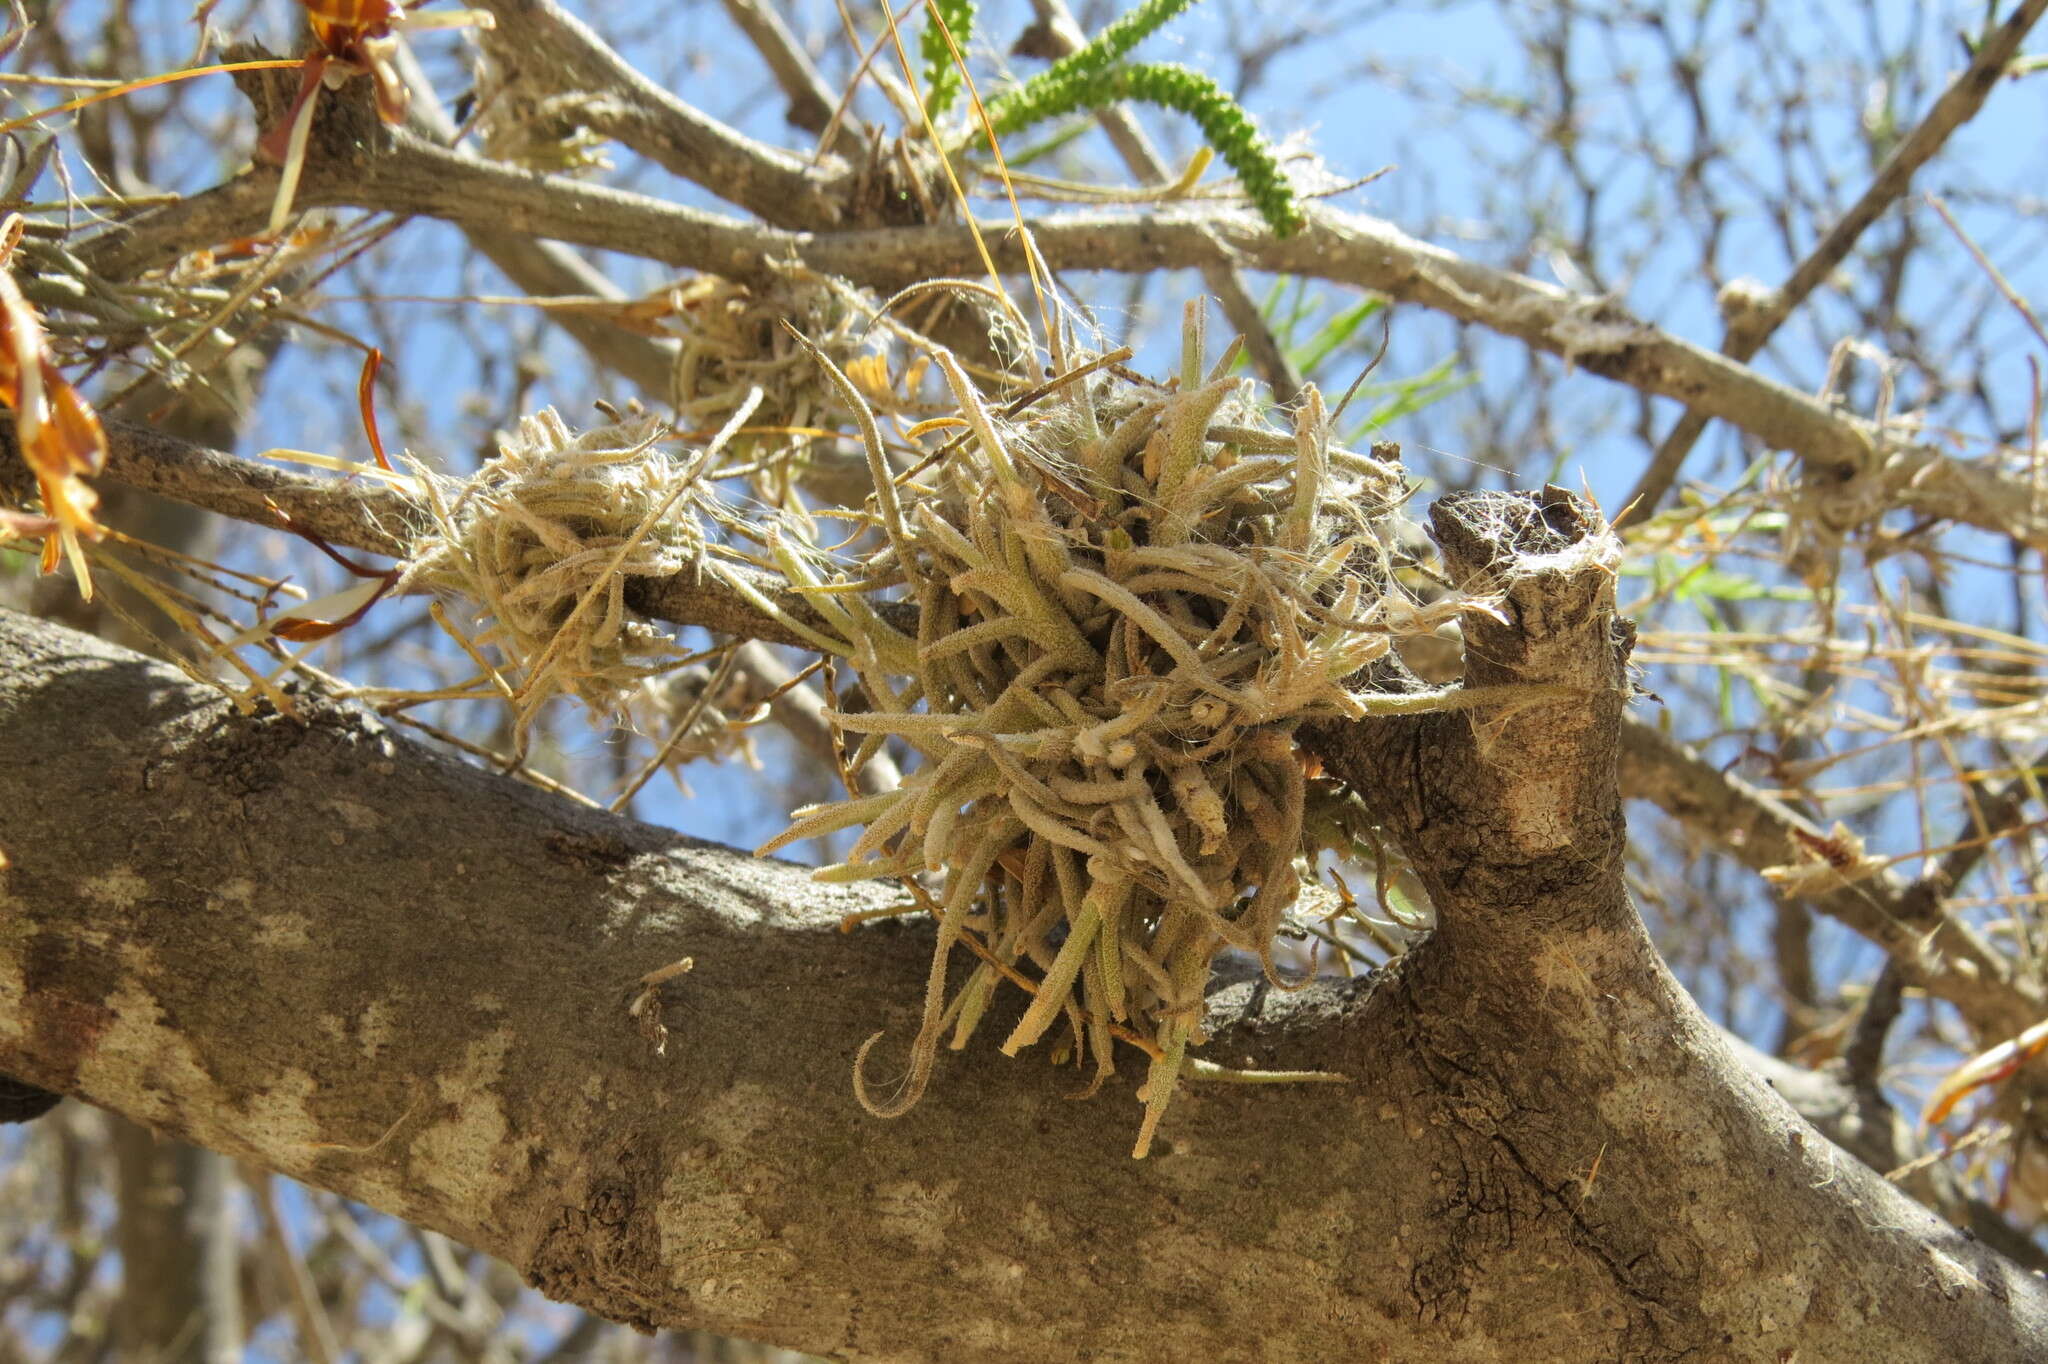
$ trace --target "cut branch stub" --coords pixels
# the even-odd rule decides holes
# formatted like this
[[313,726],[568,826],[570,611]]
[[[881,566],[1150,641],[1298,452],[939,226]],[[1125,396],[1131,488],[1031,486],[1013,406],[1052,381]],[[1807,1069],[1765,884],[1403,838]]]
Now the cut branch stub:
[[1541,684],[1584,686],[1591,694],[1625,688],[1626,646],[1632,642],[1632,628],[1615,635],[1614,578],[1621,548],[1597,508],[1566,490],[1550,484],[1539,494],[1475,492],[1448,496],[1431,509],[1431,532],[1443,551],[1446,576],[1472,596],[1498,598],[1498,614],[1478,610],[1465,612],[1466,685]]
[[1630,687],[1625,668],[1634,630],[1614,613],[1614,575],[1620,547],[1597,509],[1564,489],[1549,487],[1539,494],[1467,493],[1445,498],[1431,511],[1432,532],[1442,546],[1447,574],[1463,593],[1486,603],[1464,612],[1466,688],[1529,687],[1531,699],[1417,716],[1323,725],[1304,737],[1360,795],[1399,841],[1436,901],[1440,929],[1455,939],[1464,923],[1532,931],[1624,923],[1631,914],[1618,875],[1624,832],[1615,771],[1620,713]]

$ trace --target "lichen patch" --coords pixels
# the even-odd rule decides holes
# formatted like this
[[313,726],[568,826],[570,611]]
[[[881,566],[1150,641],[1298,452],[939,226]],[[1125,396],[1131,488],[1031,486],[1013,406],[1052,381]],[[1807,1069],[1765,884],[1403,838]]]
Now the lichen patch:
[[243,1105],[247,1118],[245,1129],[257,1138],[262,1147],[267,1150],[316,1149],[325,1141],[322,1125],[311,1111],[310,1104],[319,1087],[310,1073],[293,1068],[274,1072],[271,1082],[248,1096]]
[[512,1030],[500,1027],[466,1044],[459,1063],[434,1077],[434,1096],[420,1130],[409,1139],[410,1166],[416,1177],[450,1203],[471,1208],[493,1206],[523,1178],[532,1141],[514,1138],[500,1095],[505,1058],[515,1039]]
[[120,867],[106,873],[85,878],[81,886],[84,897],[94,903],[112,909],[124,911],[131,910],[141,903],[148,894],[150,887],[148,881],[131,868]]
[[308,915],[290,911],[280,911],[258,917],[256,931],[252,938],[254,945],[267,949],[302,949],[310,946],[312,922]]
[[131,976],[123,981],[105,998],[105,1025],[77,1067],[78,1089],[146,1125],[184,1128],[195,1139],[236,1154],[255,1153],[237,1123],[231,1127],[207,1120],[207,1114],[234,1112],[232,1100],[185,1033],[166,1025],[158,1000]]

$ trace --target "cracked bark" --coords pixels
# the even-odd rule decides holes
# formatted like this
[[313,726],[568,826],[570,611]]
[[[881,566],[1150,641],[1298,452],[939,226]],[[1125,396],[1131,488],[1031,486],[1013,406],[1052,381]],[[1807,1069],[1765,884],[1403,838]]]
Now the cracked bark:
[[[895,1123],[861,1115],[847,1077],[858,1041],[885,1026],[884,1057],[910,1033],[930,948],[926,929],[904,921],[841,935],[838,916],[884,902],[883,889],[817,887],[798,870],[572,806],[400,740],[372,720],[306,695],[298,717],[246,716],[166,668],[59,628],[0,613],[0,1070],[354,1197],[502,1256],[548,1293],[639,1324],[706,1327],[852,1358],[1966,1359],[2043,1359],[2048,1289],[1920,1207],[1820,1136],[1745,1068],[1660,965],[1622,888],[1615,763],[1628,631],[1613,615],[1610,534],[1588,507],[1550,489],[1538,497],[1449,501],[1435,516],[1450,562],[1505,588],[1505,620],[1468,619],[1469,682],[1566,682],[1587,700],[1363,723],[1327,736],[1335,768],[1371,797],[1438,897],[1440,932],[1378,980],[1278,996],[1243,984],[1218,992],[1212,1057],[1227,1064],[1334,1069],[1354,1077],[1344,1088],[1193,1088],[1170,1112],[1155,1160],[1126,1158],[1137,1110],[1126,1081],[1087,1104],[1064,1101],[1076,1079],[980,1050],[947,1058],[926,1101]],[[625,1009],[640,974],[687,954],[697,968],[667,988],[667,1054],[654,1053]]]

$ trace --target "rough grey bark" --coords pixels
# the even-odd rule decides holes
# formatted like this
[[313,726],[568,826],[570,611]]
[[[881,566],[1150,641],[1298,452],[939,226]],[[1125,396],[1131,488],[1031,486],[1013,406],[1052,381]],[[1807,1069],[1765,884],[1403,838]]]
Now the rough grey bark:
[[[863,1116],[848,1084],[852,1052],[873,1029],[909,1036],[929,955],[928,932],[913,920],[839,933],[839,915],[886,902],[885,889],[816,887],[798,870],[582,809],[412,745],[348,709],[304,695],[297,716],[246,715],[163,667],[60,628],[0,614],[0,1071],[332,1189],[501,1255],[547,1293],[641,1325],[701,1326],[858,1359],[2048,1359],[2048,1290],[1830,1145],[1739,1063],[1657,959],[1620,884],[1621,815],[1613,777],[1628,631],[1612,614],[1612,537],[1582,504],[1553,490],[1540,497],[1460,501],[1436,517],[1450,563],[1507,591],[1506,623],[1468,618],[1472,682],[1566,682],[1586,701],[1373,722],[1324,738],[1420,867],[1438,904],[1440,931],[1378,980],[1281,995],[1243,985],[1218,993],[1212,1057],[1227,1064],[1340,1070],[1346,1087],[1197,1087],[1175,1103],[1154,1160],[1128,1159],[1137,1110],[1126,1087],[1069,1103],[1081,1078],[978,1050],[947,1060],[924,1103],[894,1123]],[[666,1051],[658,1054],[626,1009],[636,979],[686,954],[697,967],[665,988]]]

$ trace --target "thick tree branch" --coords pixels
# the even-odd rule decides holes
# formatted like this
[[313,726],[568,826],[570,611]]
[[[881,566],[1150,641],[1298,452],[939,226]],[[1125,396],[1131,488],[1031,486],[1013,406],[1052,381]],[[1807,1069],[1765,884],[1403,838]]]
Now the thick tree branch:
[[[1319,987],[1288,1002],[1240,986],[1222,998],[1221,1060],[1337,1069],[1355,1078],[1344,1088],[1199,1088],[1174,1105],[1160,1158],[1129,1161],[1130,1092],[1066,1103],[1067,1078],[978,1049],[951,1060],[921,1107],[889,1124],[859,1114],[846,1075],[858,1040],[877,1026],[903,1037],[921,999],[929,945],[925,930],[836,931],[837,917],[883,895],[809,884],[800,872],[578,808],[432,754],[309,696],[298,719],[247,717],[167,669],[64,630],[0,612],[0,1069],[356,1198],[503,1256],[549,1293],[640,1324],[701,1325],[851,1358],[1525,1358],[2007,1360],[2038,1357],[2048,1290],[1844,1157],[1738,1066],[1626,922],[1563,923],[1549,953],[1508,974],[1484,936],[1425,944],[1370,990]],[[687,954],[697,969],[665,988],[661,1052],[627,1009],[644,974]]]
[[1874,1086],[1855,1084],[1840,1061],[1815,1070],[1801,1068],[1730,1036],[1730,1049],[1809,1122],[1840,1147],[1872,1169],[1885,1172],[1916,1166],[1898,1185],[1923,1203],[2037,1274],[2048,1273],[2048,1254],[1992,1206],[1971,1196],[1948,1161],[1926,1161],[1927,1152],[1907,1121]]
[[[851,1358],[2006,1359],[2048,1357],[2048,1286],[1904,1198],[1805,1124],[1694,1006],[1657,957],[1621,882],[1630,628],[1614,615],[1615,536],[1590,506],[1553,490],[1447,499],[1433,518],[1449,575],[1499,606],[1465,613],[1465,681],[1486,705],[1325,725],[1301,737],[1370,804],[1434,897],[1440,928],[1372,980],[1212,989],[1212,1060],[1343,1074],[1343,1087],[1192,1090],[1170,1112],[1150,1162],[1129,1161],[1135,1055],[1093,1104],[1061,1102],[1069,1078],[980,1049],[948,1058],[926,1102],[896,1123],[861,1116],[847,1074],[860,1038],[884,1028],[869,1079],[899,1055],[927,994],[932,925],[919,915],[843,933],[848,911],[905,909],[892,887],[821,888],[795,869],[575,807],[397,738],[376,719],[306,691],[256,713],[120,649],[0,610],[0,1076],[72,1094],[159,1129],[318,1183],[499,1254],[547,1292],[636,1325],[706,1326]],[[512,251],[529,279],[560,278],[559,239],[760,281],[797,263],[878,287],[978,268],[962,225],[841,233],[845,181],[724,128],[643,79],[551,0],[486,0],[544,85],[584,98],[591,123],[769,220],[769,228],[463,157],[377,125],[362,81],[324,106],[300,203],[438,216]],[[1612,305],[1466,262],[1368,218],[1324,212],[1301,239],[1275,243],[1243,215],[1191,208],[1140,220],[1075,213],[1039,225],[1045,255],[1065,269],[1271,268],[1341,280],[1441,310],[1746,429],[1803,460],[1802,521],[1853,534],[1895,508],[1981,524],[2048,548],[2048,514],[1996,462],[1955,462],[1644,325]],[[420,512],[397,490],[310,479],[117,425],[113,475],[259,522],[285,506],[337,542],[404,554]],[[1913,887],[1872,878],[1834,888],[1909,977],[1996,1023],[2038,1014],[2039,1002],[1940,901],[1968,866],[1955,857]],[[261,169],[80,244],[112,279],[258,225],[276,173]],[[644,613],[770,640],[789,634],[730,581],[689,573],[634,585]],[[1874,1091],[1874,1059],[1831,1089],[1781,1077],[1865,1161],[1895,1160],[1909,1143]],[[1710,807],[1693,819],[1803,859],[1812,835],[1656,751],[1649,778]],[[21,488],[9,424],[0,420],[0,494]],[[254,90],[273,120],[289,80]],[[1940,1181],[1918,1193],[1963,1215]],[[1004,270],[1021,253],[991,226]]]

